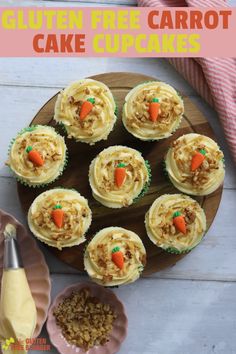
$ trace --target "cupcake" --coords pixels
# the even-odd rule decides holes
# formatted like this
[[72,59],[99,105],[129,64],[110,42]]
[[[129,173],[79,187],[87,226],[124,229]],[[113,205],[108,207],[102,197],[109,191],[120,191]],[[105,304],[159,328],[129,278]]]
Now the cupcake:
[[90,208],[89,208],[87,200],[76,191],[71,189],[55,188],[42,193],[34,200],[28,212],[28,224],[31,231],[39,240],[50,246],[60,249],[81,244],[85,241],[85,234],[90,226],[92,217]]
[[55,106],[55,112],[54,119],[58,122],[63,124],[65,128],[69,138],[73,138],[78,141],[87,143],[91,145],[102,140],[106,140],[109,134],[112,130],[116,121],[116,105],[112,94],[108,87],[104,83],[90,79],[84,79],[73,83],[63,90],[58,96]]
[[158,140],[169,137],[178,127],[182,118],[184,110],[184,106],[183,101],[174,88],[163,82],[154,81],[152,82],[146,82],[135,87],[126,95],[123,111],[123,123],[126,129],[135,137],[145,141],[151,141]]
[[145,219],[145,224],[147,233],[150,239],[154,244],[171,253],[184,253],[189,251],[199,244],[205,234],[206,228],[206,219],[204,211],[197,202],[188,196],[181,194],[165,194],[155,200],[146,214]]
[[67,149],[63,137],[58,134],[52,127],[46,126],[39,125],[35,126],[32,126],[21,131],[12,142],[9,151],[9,156],[7,164],[13,172],[18,181],[28,186],[37,187],[46,185],[56,180],[62,173],[67,161]]
[[177,189],[187,194],[199,196],[207,195],[213,192],[223,183],[225,172],[223,154],[216,142],[207,136],[191,133],[182,136],[173,142],[172,146],[168,151],[165,160],[166,170],[170,180]]
[[106,286],[117,286],[133,282],[138,279],[146,263],[146,252],[143,244],[138,235],[131,231],[120,227],[108,227],[99,231],[90,242],[85,251],[84,260],[85,269],[90,277],[97,283]]
[[94,198],[102,204],[110,208],[120,208],[129,206],[146,192],[150,183],[151,174],[148,162],[144,160],[141,154],[137,150],[123,146],[112,146],[105,149],[97,155],[97,156],[91,163],[89,171],[89,180]]

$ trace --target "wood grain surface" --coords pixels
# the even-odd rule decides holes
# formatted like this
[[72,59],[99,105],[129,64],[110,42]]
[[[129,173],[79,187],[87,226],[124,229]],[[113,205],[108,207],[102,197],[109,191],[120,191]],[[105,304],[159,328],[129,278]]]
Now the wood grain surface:
[[[185,110],[185,114],[180,127],[172,137],[158,142],[142,142],[136,139],[125,130],[121,121],[121,111],[125,97],[129,90],[138,84],[148,80],[153,80],[152,77],[140,74],[120,73],[109,73],[93,76],[92,78],[103,82],[108,85],[113,93],[118,106],[118,120],[114,129],[107,141],[100,142],[92,146],[82,143],[77,143],[72,140],[66,139],[66,143],[69,150],[69,163],[67,168],[59,180],[52,184],[51,187],[60,186],[75,188],[84,196],[88,199],[93,215],[93,221],[87,236],[88,241],[97,231],[104,227],[111,226],[121,226],[129,229],[137,233],[143,240],[147,253],[147,264],[143,274],[148,275],[173,265],[185,255],[175,255],[169,254],[152,244],[149,240],[146,234],[144,224],[144,216],[153,201],[159,196],[166,193],[174,193],[178,192],[171,184],[163,173],[163,158],[171,142],[180,136],[192,132],[203,134],[215,139],[212,129],[202,114],[192,103],[188,97],[184,97]],[[117,209],[110,209],[103,206],[93,199],[90,187],[88,181],[88,170],[90,162],[100,151],[109,146],[118,144],[129,146],[141,151],[145,159],[149,160],[152,170],[152,181],[148,193],[136,203],[127,208]],[[62,251],[49,247],[52,252],[61,260],[78,270],[83,271],[83,253],[84,245],[74,247],[62,249]],[[217,191],[206,197],[196,198],[205,210],[207,218],[207,225],[210,226],[213,221],[221,200],[222,186]],[[54,106],[57,95],[55,95],[43,106],[33,119],[32,124],[46,124],[54,126],[53,117]],[[43,188],[35,189],[18,184],[18,192],[21,205],[26,213],[34,198],[44,190]]]

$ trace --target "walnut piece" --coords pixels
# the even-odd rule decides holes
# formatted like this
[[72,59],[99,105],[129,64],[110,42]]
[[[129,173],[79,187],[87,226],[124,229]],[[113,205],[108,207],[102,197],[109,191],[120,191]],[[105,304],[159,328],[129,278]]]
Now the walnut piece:
[[185,208],[184,213],[185,211],[185,220],[187,224],[192,224],[195,220],[196,219],[196,215],[195,211],[194,211],[189,208]]

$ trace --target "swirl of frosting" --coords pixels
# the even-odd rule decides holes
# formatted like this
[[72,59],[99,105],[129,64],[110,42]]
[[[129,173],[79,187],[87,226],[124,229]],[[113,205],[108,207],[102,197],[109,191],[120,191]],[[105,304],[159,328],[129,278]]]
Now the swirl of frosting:
[[[67,149],[63,137],[56,133],[56,132],[52,127],[36,125],[25,129],[17,136],[12,145],[9,154],[8,162],[7,163],[18,178],[31,186],[50,183],[56,179],[63,171],[66,159],[66,153]],[[36,166],[30,161],[27,150],[30,145],[33,149],[39,152],[44,162],[42,166]]]
[[[149,172],[145,161],[138,150],[123,146],[113,146],[101,151],[91,163],[89,171],[89,179],[94,198],[102,204],[111,208],[119,208],[131,205],[133,202],[147,186],[149,182]],[[120,163],[124,164],[126,172],[124,182],[121,187],[118,187],[115,182],[115,170]]]
[[[116,121],[116,114],[115,116],[116,105],[112,94],[108,87],[104,83],[90,79],[84,79],[73,83],[59,93],[55,106],[55,112],[54,119],[58,122],[63,123],[67,131],[69,138],[73,137],[78,141],[93,144],[98,141],[102,140],[106,140],[109,134],[112,130]],[[94,99],[93,107],[84,120],[80,120],[80,112],[82,104],[90,98]]]
[[[217,143],[207,136],[191,133],[182,136],[175,141],[174,142],[168,152],[165,159],[167,171],[170,179],[176,188],[185,193],[193,195],[207,195],[215,191],[223,182],[225,173],[222,151],[218,147]],[[205,154],[205,158],[202,164],[195,171],[191,171],[191,162],[194,154],[204,148]]]
[[[87,200],[76,191],[74,190],[59,188],[55,188],[42,193],[34,200],[28,212],[28,222],[31,232],[41,241],[51,246],[60,249],[64,247],[69,247],[80,244],[85,241],[85,235],[91,223],[92,215]],[[62,227],[57,227],[52,218],[52,212],[59,203],[64,214],[64,219]]]
[[[206,219],[204,211],[197,202],[188,196],[181,194],[166,194],[156,199],[151,206],[145,217],[145,222],[147,233],[151,241],[158,246],[168,251],[185,252],[190,250],[200,242],[206,230]],[[186,223],[186,233],[184,234],[177,230],[173,222],[173,216],[175,212],[179,212],[183,216]]]
[[[85,268],[91,278],[97,283],[108,286],[114,286],[133,282],[138,279],[146,263],[146,252],[142,242],[138,235],[131,231],[120,227],[109,227],[103,229],[96,234],[90,242],[85,252],[84,261]],[[112,260],[112,252],[117,246],[122,253],[124,260],[124,265],[121,270]]]
[[[127,94],[123,111],[123,124],[130,133],[141,140],[157,140],[169,137],[177,128],[181,121],[184,110],[183,100],[181,98],[173,87],[163,82],[154,81],[142,84],[135,87]],[[158,118],[154,123],[150,118],[149,107],[152,100],[157,98],[160,105]]]

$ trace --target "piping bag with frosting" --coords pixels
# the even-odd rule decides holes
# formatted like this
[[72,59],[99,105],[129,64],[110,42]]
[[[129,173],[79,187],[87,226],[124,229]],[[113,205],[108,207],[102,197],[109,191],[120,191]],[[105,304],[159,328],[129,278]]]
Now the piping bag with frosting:
[[3,354],[23,354],[27,353],[26,346],[26,340],[32,338],[33,336],[36,325],[37,313],[35,303],[32,296],[23,266],[18,247],[16,236],[16,228],[11,224],[7,224],[4,233],[4,254],[3,273],[1,287],[0,310],[0,339],[2,346],[2,350]]

